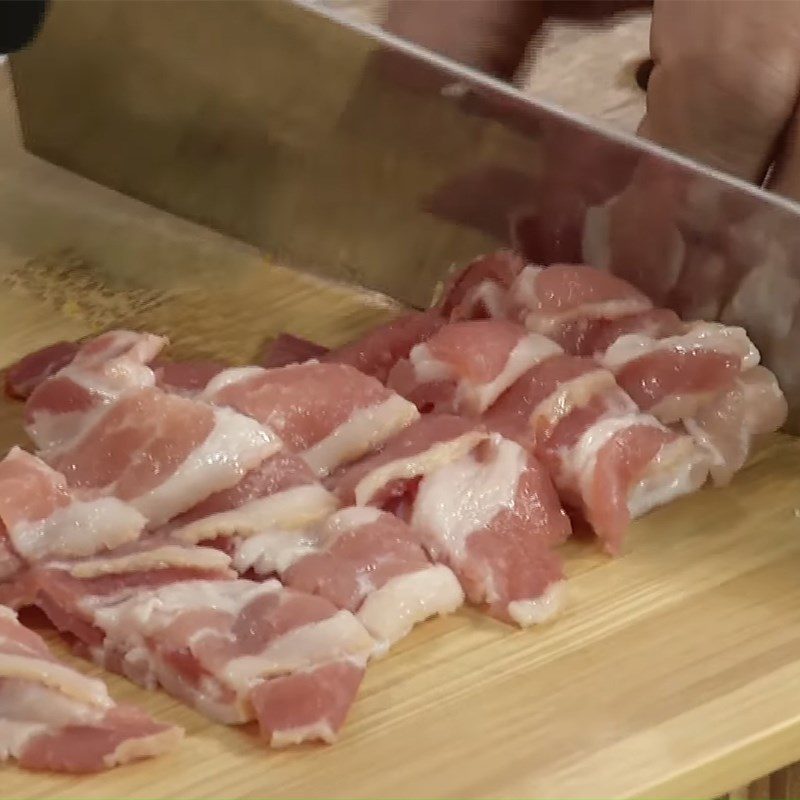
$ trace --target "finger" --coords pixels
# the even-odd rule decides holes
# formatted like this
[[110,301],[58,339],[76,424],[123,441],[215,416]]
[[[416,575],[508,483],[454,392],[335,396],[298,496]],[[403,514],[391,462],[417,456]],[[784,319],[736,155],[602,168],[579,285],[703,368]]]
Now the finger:
[[776,193],[794,200],[800,200],[800,116],[796,110],[793,119],[787,128],[780,144],[780,150],[774,162],[766,183],[766,188]]
[[[723,3],[706,0],[702,3],[656,2],[651,33],[651,54],[655,63],[647,88],[647,112],[639,130],[640,134],[675,151],[746,180],[762,182],[794,105],[800,76],[799,8],[792,3],[752,2]],[[771,12],[779,16],[765,21]]]
[[543,20],[543,8],[541,0],[390,0],[385,26],[388,31],[464,64],[504,80],[511,80],[522,62],[530,40],[538,30]]

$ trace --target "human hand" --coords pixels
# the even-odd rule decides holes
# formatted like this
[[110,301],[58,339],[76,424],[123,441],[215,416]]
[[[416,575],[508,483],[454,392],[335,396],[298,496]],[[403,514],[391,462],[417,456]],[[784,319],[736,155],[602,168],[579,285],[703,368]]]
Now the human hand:
[[[800,91],[800,1],[786,0],[655,0],[650,49],[654,62],[647,86],[647,112],[638,133],[672,150],[788,196],[800,200],[800,125],[797,102]],[[598,19],[645,4],[644,0],[561,2],[554,0],[390,0],[387,27],[397,34],[496,77],[510,80],[519,69],[531,40],[547,16]]]
[[800,199],[800,131],[797,118],[797,102],[800,85],[800,3],[782,0],[695,0],[691,2],[656,0],[651,31],[651,52],[654,62],[647,89],[647,112],[638,132],[665,147],[751,182],[766,183],[769,189]]
[[395,34],[464,64],[504,80],[511,80],[523,62],[530,43],[547,17],[555,17],[588,20],[604,19],[633,8],[651,5],[649,0],[389,0],[386,28]]

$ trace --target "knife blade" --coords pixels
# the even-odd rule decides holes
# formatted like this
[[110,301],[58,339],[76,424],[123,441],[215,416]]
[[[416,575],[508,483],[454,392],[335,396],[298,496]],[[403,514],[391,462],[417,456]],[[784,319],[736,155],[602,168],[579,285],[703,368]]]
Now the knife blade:
[[800,207],[632,137],[613,132],[376,29],[343,20],[306,2],[231,0],[94,3],[90,0],[56,0],[35,44],[10,58],[25,144],[32,152],[113,188],[256,245],[280,263],[380,291],[410,305],[425,306],[447,270],[489,249],[510,244],[535,262],[584,261],[621,275],[687,318],[712,318],[746,327],[789,397],[793,430],[800,427]]

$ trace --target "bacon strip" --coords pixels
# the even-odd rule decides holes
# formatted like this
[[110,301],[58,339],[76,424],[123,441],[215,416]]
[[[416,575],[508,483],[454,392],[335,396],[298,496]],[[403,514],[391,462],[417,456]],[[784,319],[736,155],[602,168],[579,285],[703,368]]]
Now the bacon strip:
[[598,321],[613,320],[650,311],[653,305],[647,297],[630,284],[609,273],[580,265],[555,265],[547,268],[527,266],[517,275],[508,292],[510,313],[530,330],[551,337],[569,352],[576,352]]
[[412,311],[373,329],[350,343],[330,351],[319,358],[323,362],[347,364],[385,383],[392,369],[399,360],[407,358],[413,347],[429,339],[445,322],[435,310],[424,312]]
[[81,346],[76,342],[60,341],[27,355],[7,368],[5,372],[5,385],[6,393],[10,398],[18,400],[26,400],[38,386],[42,382],[66,366],[72,361]]
[[40,385],[26,404],[27,430],[41,450],[42,457],[65,477],[69,486],[93,497],[106,496],[121,499],[145,516],[151,527],[157,527],[217,492],[228,490],[282,447],[275,433],[243,414],[163,391],[155,386],[156,376],[148,365],[166,341],[158,337],[116,330],[84,344],[70,365]]
[[202,395],[203,399],[218,406],[228,406],[274,429],[290,451],[301,455],[318,476],[322,476],[380,446],[389,438],[417,418],[418,414],[412,404],[384,387],[377,381],[346,365],[310,362],[267,371],[256,367],[225,371],[213,379]]
[[496,435],[479,444],[474,450],[424,476],[418,485],[409,514],[410,524],[422,534],[427,547],[435,559],[452,567],[472,604],[485,607],[495,617],[524,627],[549,620],[561,609],[565,579],[559,560],[550,548],[570,535],[570,525],[547,474],[539,463],[514,442]]
[[394,499],[406,496],[408,486],[435,469],[469,452],[489,434],[475,421],[452,415],[440,414],[427,414],[389,440],[381,450],[330,476],[329,483],[343,504],[368,505],[384,508]]
[[479,320],[447,324],[424,343],[413,348],[408,359],[398,362],[389,377],[388,385],[415,403],[420,410],[479,415],[485,412],[499,396],[530,368],[561,350],[555,343],[538,336],[528,334],[520,325],[500,320]]
[[320,524],[302,532],[278,530],[264,532],[243,542],[234,555],[234,564],[240,572],[252,570],[263,575],[278,573],[286,586],[325,598],[338,608],[354,612],[370,633],[386,649],[410,632],[413,626],[435,615],[451,613],[463,603],[463,593],[453,573],[445,566],[431,564],[415,531],[397,518],[373,508],[349,507],[336,513]]
[[503,395],[483,418],[489,427],[516,441],[538,456],[550,472],[565,504],[580,511],[611,552],[617,552],[631,519],[684,494],[695,491],[704,484],[708,473],[708,460],[691,439],[670,431],[652,416],[641,413],[635,403],[617,384],[614,376],[591,359],[562,354],[551,357],[530,370]]
[[[283,588],[277,581],[255,582],[231,577],[226,554],[213,549],[150,542],[126,553],[45,565],[32,569],[12,591],[17,604],[38,604],[58,627],[75,637],[85,654],[103,666],[149,689],[159,686],[211,718],[227,724],[240,724],[256,718],[265,737],[274,747],[314,739],[332,742],[354,698],[368,659],[375,653],[376,643],[351,612],[339,610],[322,598]],[[306,692],[313,701],[297,703],[298,692]],[[0,598],[9,594],[9,588],[0,586]]]
[[373,329],[341,347],[330,349],[309,340],[287,333],[282,333],[266,343],[256,361],[258,366],[269,369],[302,363],[314,359],[322,362],[344,364],[354,367],[362,373],[385,383],[390,371],[397,361],[406,357],[414,346],[424,341],[444,324],[444,319],[434,310],[424,312],[412,311]]
[[52,558],[66,558],[92,555],[138,539],[145,525],[146,519],[132,507],[113,497],[83,500],[77,498],[67,487],[65,478],[33,455],[14,447],[0,463],[0,579],[8,579],[25,565]]
[[112,495],[130,504],[144,515],[152,526],[160,525],[219,490],[229,488],[239,482],[244,475],[280,449],[281,443],[273,432],[247,417],[225,408],[215,408],[153,388],[148,388],[126,394],[105,411],[72,446],[63,448],[48,459],[52,466],[65,475],[70,486],[97,494]]
[[673,311],[653,308],[652,303],[631,284],[609,273],[582,265],[560,264],[545,268],[526,266],[521,261],[501,252],[472,263],[455,279],[442,307],[453,319],[495,317],[521,321],[529,330],[542,333],[558,342],[570,354],[596,357],[641,408],[666,425],[675,425],[689,433],[713,464],[712,477],[716,483],[727,482],[747,458],[757,429],[740,427],[758,413],[741,411],[742,400],[756,395],[742,388],[756,382],[765,388],[758,397],[769,406],[760,416],[778,428],[786,419],[786,403],[776,383],[757,375],[752,379],[744,377],[758,364],[759,354],[742,329],[710,322],[683,323]]
[[155,382],[153,371],[147,366],[165,345],[167,340],[162,337],[125,331],[111,331],[84,343],[69,364],[53,375],[40,383],[32,393],[25,406],[26,430],[38,449],[46,453],[54,453],[74,443],[103,412],[128,392],[154,386]]
[[473,421],[449,415],[429,414],[388,442],[383,451],[365,459],[330,479],[342,501],[394,511],[410,523],[435,561],[451,567],[472,604],[484,606],[497,618],[525,626],[545,619],[556,609],[561,592],[562,573],[559,561],[549,548],[569,537],[570,525],[548,476],[539,463],[514,442],[490,434]]
[[0,761],[13,758],[25,769],[75,773],[97,772],[136,760],[158,755],[174,748],[182,740],[183,732],[180,728],[156,722],[140,709],[116,704],[101,681],[86,677],[56,660],[41,637],[21,625],[13,611],[0,605]]
[[172,519],[162,531],[173,538],[186,543],[212,542],[231,550],[239,541],[272,529],[297,530],[328,516],[338,507],[337,499],[318,482],[309,466],[299,457],[282,450],[249,472],[232,488],[215,493],[192,508]]
[[478,257],[461,269],[454,272],[445,286],[437,308],[446,317],[453,320],[492,318],[504,316],[506,302],[505,295],[515,279],[525,267],[525,262],[518,254],[505,250]]

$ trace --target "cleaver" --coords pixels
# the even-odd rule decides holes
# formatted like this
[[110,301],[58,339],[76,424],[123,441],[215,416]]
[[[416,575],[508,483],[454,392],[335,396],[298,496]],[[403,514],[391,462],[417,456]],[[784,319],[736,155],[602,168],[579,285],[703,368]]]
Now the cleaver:
[[425,307],[450,268],[488,250],[510,245],[538,264],[582,261],[618,274],[685,318],[717,319],[746,328],[790,400],[790,429],[800,432],[800,207],[632,137],[610,131],[376,29],[347,22],[308,3],[277,0],[116,0],[54,0],[38,39],[10,60],[25,146],[36,155],[151,204],[246,241],[285,265],[379,291],[412,306]]

